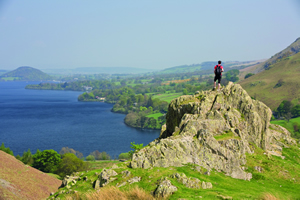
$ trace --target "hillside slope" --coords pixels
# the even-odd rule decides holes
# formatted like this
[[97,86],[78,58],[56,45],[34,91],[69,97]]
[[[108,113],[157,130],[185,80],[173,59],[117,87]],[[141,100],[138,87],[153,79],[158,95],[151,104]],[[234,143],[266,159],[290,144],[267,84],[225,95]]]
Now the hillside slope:
[[281,60],[290,56],[292,56],[300,52],[300,37],[293,42],[293,43],[283,50],[278,53],[274,55],[269,59],[263,62],[245,69],[241,71],[240,76],[240,80],[244,79],[245,75],[248,73],[253,73],[255,74],[263,71],[269,68],[269,66],[281,61]]
[[21,200],[27,199],[34,200],[38,200],[47,198],[51,192],[56,192],[58,188],[61,184],[61,181],[38,170],[27,165],[25,165],[14,157],[0,150],[0,199]]
[[0,76],[0,79],[12,80],[29,81],[34,81],[47,80],[51,80],[52,78],[52,77],[45,73],[37,69],[30,67],[20,67],[15,70],[8,72]]
[[244,89],[248,92],[249,95],[263,102],[273,110],[273,109],[277,108],[280,103],[284,100],[290,100],[294,103],[300,103],[300,83],[299,79],[300,75],[300,52],[295,55],[279,59],[277,62],[271,65],[268,65],[267,69],[255,75],[241,81],[240,83]]

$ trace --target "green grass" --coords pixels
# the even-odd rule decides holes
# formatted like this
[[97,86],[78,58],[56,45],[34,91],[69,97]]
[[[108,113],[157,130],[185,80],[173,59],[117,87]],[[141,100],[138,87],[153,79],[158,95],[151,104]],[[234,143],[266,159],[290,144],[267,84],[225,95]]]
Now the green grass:
[[169,103],[174,99],[178,97],[184,95],[181,93],[168,93],[170,94],[165,93],[163,94],[158,94],[153,96],[153,100],[155,98],[157,98],[163,101],[167,101]]
[[224,134],[220,135],[217,135],[213,137],[218,141],[232,139],[239,139],[240,141],[240,137],[235,136],[233,132],[231,131],[228,132]]
[[49,175],[60,180],[62,180],[62,179],[59,175],[51,173],[46,173]]
[[112,161],[114,160],[100,160],[95,161],[85,161],[88,162],[90,164],[90,168],[93,170],[96,169],[100,169],[108,167],[110,167],[114,164],[120,163],[120,161],[116,160]]
[[[274,156],[269,157],[265,155],[263,150],[253,146],[254,154],[247,154],[247,162],[245,166],[248,172],[252,172],[253,178],[249,181],[235,179],[225,175],[224,173],[212,170],[210,176],[204,174],[203,167],[200,172],[195,169],[196,165],[190,164],[180,167],[172,167],[164,168],[156,167],[149,169],[135,169],[129,168],[129,162],[117,163],[119,168],[114,169],[118,174],[116,177],[117,179],[108,185],[114,186],[118,183],[121,183],[133,177],[137,176],[142,177],[140,182],[126,185],[120,188],[120,190],[128,190],[136,186],[142,188],[147,192],[153,192],[157,186],[157,181],[162,177],[166,177],[179,189],[168,199],[177,199],[181,198],[188,199],[197,199],[201,197],[204,199],[217,199],[217,195],[229,196],[235,199],[258,199],[267,193],[271,194],[279,199],[300,199],[300,153],[299,146],[293,146],[290,148],[284,148],[283,153],[284,159]],[[188,188],[170,176],[176,172],[185,173],[187,177],[191,177],[198,178],[200,181],[211,182],[214,188],[210,189],[194,189]],[[87,176],[89,181],[79,180],[71,189],[80,192],[86,192],[89,190],[93,190],[92,184],[97,178],[97,174],[101,173],[101,169],[98,169],[82,173],[81,177]],[[121,171],[127,170],[131,172],[130,176],[126,178],[122,178]],[[254,168],[255,166],[259,166],[263,168],[262,173],[258,173]],[[66,195],[59,195],[60,199],[65,199]],[[66,190],[65,187],[59,190]]]
[[159,119],[157,118],[163,116],[163,114],[161,113],[155,113],[153,114],[152,114],[145,116],[149,118],[153,117],[155,119]]
[[293,124],[296,123],[300,124],[300,117],[295,118],[291,119],[290,118],[289,122],[285,120],[279,120],[271,121],[270,123],[279,125],[287,129],[292,135],[294,137],[300,138],[300,134],[299,130],[297,133],[294,129]]

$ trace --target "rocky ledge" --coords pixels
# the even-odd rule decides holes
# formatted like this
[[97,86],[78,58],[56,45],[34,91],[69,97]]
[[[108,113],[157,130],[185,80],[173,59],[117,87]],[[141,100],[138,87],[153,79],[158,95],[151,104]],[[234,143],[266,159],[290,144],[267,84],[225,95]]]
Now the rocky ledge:
[[220,91],[206,91],[198,92],[194,95],[185,95],[173,100],[169,105],[166,124],[162,128],[160,137],[141,150],[134,153],[131,163],[131,168],[143,168],[158,167],[181,166],[184,164],[191,163],[199,165],[205,168],[209,171],[213,169],[221,171],[234,178],[250,180],[253,174],[245,172],[243,167],[246,163],[246,153],[253,154],[253,147],[256,146],[264,150],[267,154],[281,156],[282,147],[285,147],[296,142],[290,137],[290,133],[282,127],[270,124],[270,120],[272,113],[270,109],[266,105],[259,101],[252,99],[240,85],[229,82],[229,84]]

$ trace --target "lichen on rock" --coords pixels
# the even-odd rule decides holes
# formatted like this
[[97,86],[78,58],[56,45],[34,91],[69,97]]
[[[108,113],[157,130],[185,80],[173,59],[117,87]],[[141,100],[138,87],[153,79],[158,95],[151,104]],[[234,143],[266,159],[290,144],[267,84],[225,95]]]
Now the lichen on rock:
[[272,113],[270,109],[266,105],[259,101],[252,99],[240,85],[230,82],[227,86],[220,91],[204,91],[198,92],[194,95],[185,95],[171,101],[166,118],[166,124],[161,131],[160,137],[141,150],[134,153],[130,164],[132,168],[143,168],[158,167],[181,166],[184,164],[191,163],[196,164],[208,170],[214,169],[220,171],[234,178],[249,180],[252,178],[252,174],[244,171],[241,166],[246,164],[246,153],[253,153],[250,148],[250,144],[258,147],[273,155],[280,154],[281,149],[287,145],[295,143],[286,129],[277,125],[271,125],[270,120]]

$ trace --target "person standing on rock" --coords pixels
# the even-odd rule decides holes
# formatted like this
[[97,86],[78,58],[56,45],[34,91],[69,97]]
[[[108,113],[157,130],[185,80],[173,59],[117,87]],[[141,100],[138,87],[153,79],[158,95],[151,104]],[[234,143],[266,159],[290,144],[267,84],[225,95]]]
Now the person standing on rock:
[[216,80],[218,80],[218,90],[220,90],[220,84],[222,76],[222,72],[224,71],[223,66],[221,66],[221,61],[218,61],[218,66],[217,64],[214,68],[215,77],[214,78],[214,91],[216,88]]

